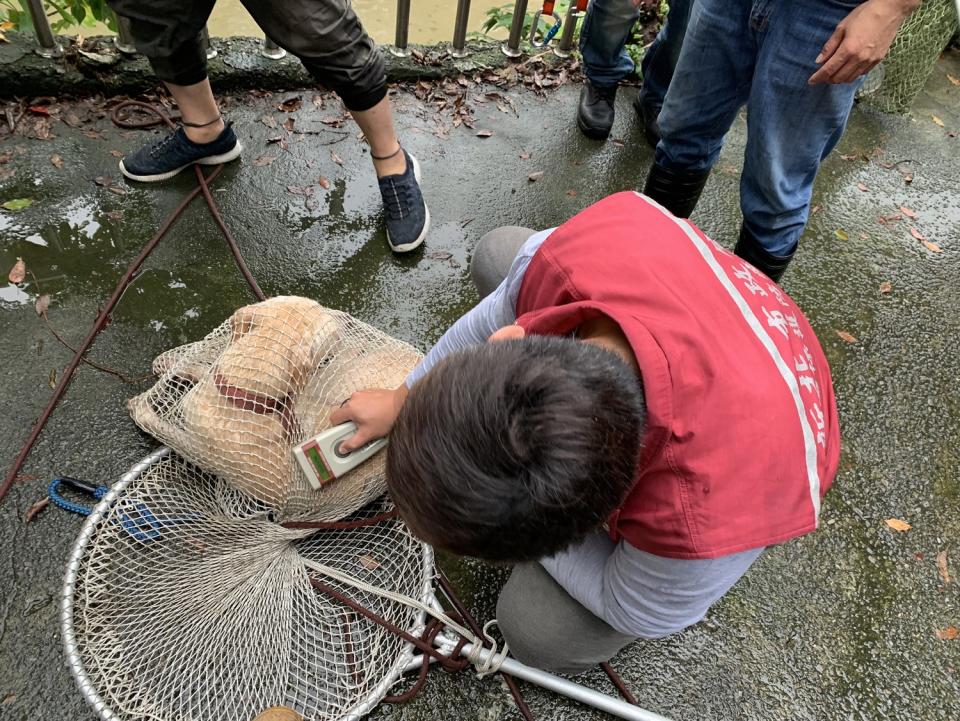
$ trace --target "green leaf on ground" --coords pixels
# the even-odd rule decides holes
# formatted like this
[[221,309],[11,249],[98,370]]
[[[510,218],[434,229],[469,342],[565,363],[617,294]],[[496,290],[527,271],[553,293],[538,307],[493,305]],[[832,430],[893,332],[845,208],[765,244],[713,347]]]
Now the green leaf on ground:
[[2,207],[11,211],[20,211],[32,205],[33,200],[29,198],[16,198],[3,203]]

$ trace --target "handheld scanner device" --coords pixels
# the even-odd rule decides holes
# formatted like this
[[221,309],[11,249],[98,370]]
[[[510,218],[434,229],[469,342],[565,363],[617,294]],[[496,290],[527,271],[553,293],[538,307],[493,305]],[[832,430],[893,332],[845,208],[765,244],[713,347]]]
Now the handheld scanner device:
[[387,439],[377,439],[354,451],[345,453],[340,450],[341,444],[356,432],[357,427],[352,421],[330,428],[311,438],[293,447],[292,452],[311,486],[317,491],[370,458],[387,445]]

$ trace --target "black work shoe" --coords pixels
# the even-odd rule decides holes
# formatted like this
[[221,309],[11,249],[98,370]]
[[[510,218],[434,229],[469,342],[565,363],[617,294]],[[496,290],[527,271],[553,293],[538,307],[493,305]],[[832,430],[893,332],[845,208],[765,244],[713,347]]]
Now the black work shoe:
[[639,94],[634,101],[634,108],[643,123],[644,129],[644,136],[650,146],[655,148],[660,140],[660,132],[657,121],[659,116],[660,108],[650,105],[642,103]]
[[741,227],[740,234],[734,252],[739,257],[745,260],[766,275],[772,280],[778,283],[796,251],[796,245],[788,254],[781,256],[774,255],[765,249],[755,237],[745,227]]
[[660,204],[678,218],[688,218],[695,208],[711,170],[670,170],[654,162],[648,175],[644,188],[643,193]]
[[404,173],[382,177],[378,181],[386,215],[387,239],[393,252],[402,253],[411,251],[422,245],[430,225],[430,215],[421,193],[420,184],[421,175],[418,161],[404,150],[406,169]]
[[577,115],[577,124],[582,133],[589,138],[601,140],[606,139],[609,135],[613,125],[615,112],[614,105],[617,90],[617,86],[602,88],[592,85],[589,80],[585,80],[580,96]]
[[216,139],[208,143],[195,143],[186,136],[182,126],[163,138],[123,158],[119,164],[120,170],[127,178],[142,182],[154,182],[171,178],[192,164],[217,165],[231,161],[239,157],[242,148],[232,128],[232,124],[228,122],[224,129]]

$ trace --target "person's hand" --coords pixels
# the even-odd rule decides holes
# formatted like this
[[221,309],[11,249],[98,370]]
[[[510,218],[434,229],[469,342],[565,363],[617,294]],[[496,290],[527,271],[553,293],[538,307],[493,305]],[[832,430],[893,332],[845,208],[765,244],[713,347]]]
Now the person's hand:
[[868,0],[853,10],[841,21],[814,61],[823,66],[807,80],[812,85],[827,83],[840,84],[850,82],[866,73],[881,61],[887,53],[899,28],[919,3],[919,0]]
[[330,415],[330,421],[334,426],[350,421],[357,425],[358,429],[356,433],[341,444],[343,452],[351,452],[375,439],[387,437],[406,399],[408,392],[406,384],[402,384],[394,390],[384,389],[370,389],[353,393],[343,404]]

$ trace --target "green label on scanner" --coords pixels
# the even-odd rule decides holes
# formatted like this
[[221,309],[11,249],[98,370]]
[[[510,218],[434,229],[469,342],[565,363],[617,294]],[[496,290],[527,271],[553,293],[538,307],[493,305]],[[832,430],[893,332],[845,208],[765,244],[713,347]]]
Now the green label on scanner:
[[304,454],[316,471],[318,477],[321,485],[329,482],[335,478],[327,466],[322,455],[316,446],[312,446],[304,449]]

